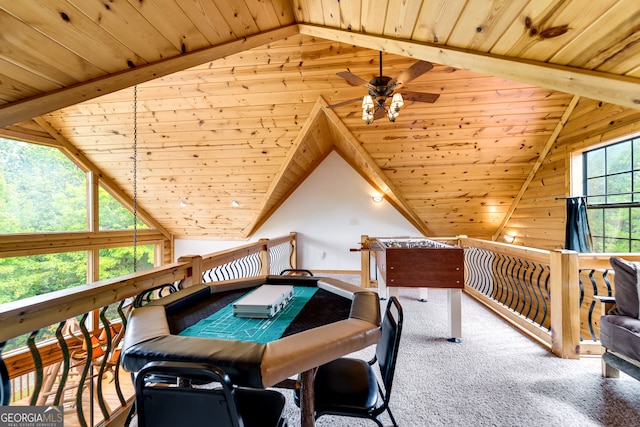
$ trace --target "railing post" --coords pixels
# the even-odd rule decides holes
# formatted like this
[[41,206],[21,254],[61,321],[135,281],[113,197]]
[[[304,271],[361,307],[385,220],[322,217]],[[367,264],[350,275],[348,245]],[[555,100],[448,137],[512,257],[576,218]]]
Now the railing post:
[[297,233],[295,232],[290,232],[291,240],[291,249],[290,264],[292,269],[297,269]]
[[180,262],[187,262],[191,264],[191,276],[188,278],[191,280],[186,280],[184,286],[187,287],[196,284],[202,283],[202,272],[203,274],[202,265],[202,256],[198,255],[185,255],[187,256],[182,256],[177,260]]
[[370,270],[370,261],[371,253],[369,249],[369,235],[362,235],[361,238],[361,287],[365,288],[369,288],[371,283]]
[[550,287],[552,352],[561,358],[579,359],[580,355],[580,326],[579,287],[579,263],[577,251],[557,250],[550,253]]
[[268,246],[268,239],[264,238],[257,242],[263,246],[260,251],[261,269],[261,275],[270,275],[270,258]]

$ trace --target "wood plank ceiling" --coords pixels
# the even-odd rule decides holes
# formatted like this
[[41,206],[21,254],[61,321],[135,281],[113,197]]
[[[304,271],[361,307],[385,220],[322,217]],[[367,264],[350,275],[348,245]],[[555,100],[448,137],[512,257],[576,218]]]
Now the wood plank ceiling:
[[[0,118],[1,134],[74,147],[120,192],[132,198],[132,160],[134,139],[138,149],[138,205],[170,233],[179,238],[243,238],[251,235],[332,150],[336,150],[420,230],[430,236],[466,235],[487,238],[499,231],[532,171],[581,96],[632,108],[640,108],[640,6],[636,0],[598,0],[585,9],[583,0],[388,0],[240,0],[106,0],[28,1],[0,0]],[[406,85],[409,90],[440,94],[435,104],[407,102],[395,124],[383,117],[366,126],[358,101],[333,109],[326,106],[365,95],[367,89],[350,85],[335,73],[348,70],[368,81],[379,74],[378,51],[383,51],[383,74],[394,77],[419,59],[434,62],[435,68]],[[134,89],[137,83],[137,134],[134,138]]]

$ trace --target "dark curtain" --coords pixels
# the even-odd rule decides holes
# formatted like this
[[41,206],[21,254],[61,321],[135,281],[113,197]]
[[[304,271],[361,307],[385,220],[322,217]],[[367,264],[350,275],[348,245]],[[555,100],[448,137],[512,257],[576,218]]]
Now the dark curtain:
[[593,244],[587,214],[586,197],[573,197],[566,199],[566,222],[565,245],[565,249],[572,250],[579,252],[588,253],[592,252]]

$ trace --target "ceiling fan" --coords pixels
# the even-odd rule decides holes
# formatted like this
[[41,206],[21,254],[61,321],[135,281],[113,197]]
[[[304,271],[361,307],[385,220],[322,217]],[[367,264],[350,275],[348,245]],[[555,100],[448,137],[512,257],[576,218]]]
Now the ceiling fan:
[[[402,94],[395,91],[399,87],[420,76],[433,68],[431,63],[424,61],[418,61],[403,71],[396,78],[391,78],[382,74],[382,52],[380,52],[380,75],[372,79],[368,82],[360,77],[348,71],[338,72],[338,76],[344,79],[350,84],[356,86],[363,86],[368,89],[368,94],[362,97],[357,98],[331,105],[327,108],[335,108],[362,100],[363,119],[368,124],[386,115],[392,123],[398,117],[400,108],[404,105],[404,100],[429,103],[433,103],[439,98],[439,94],[418,92],[402,90]],[[387,109],[386,102],[391,97],[391,103]]]

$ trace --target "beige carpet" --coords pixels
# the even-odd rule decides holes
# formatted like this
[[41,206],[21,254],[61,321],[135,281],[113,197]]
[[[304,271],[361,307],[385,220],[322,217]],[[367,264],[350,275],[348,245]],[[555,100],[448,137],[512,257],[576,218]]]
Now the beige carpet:
[[[600,362],[598,358],[584,358],[580,360],[568,360],[557,358],[515,330],[464,294],[462,302],[463,332],[462,343],[456,344],[447,341],[446,291],[429,290],[429,300],[425,303],[417,301],[417,290],[400,289],[400,300],[405,312],[405,323],[391,403],[392,410],[400,426],[640,426],[640,383],[623,374],[620,379],[603,379],[600,374]],[[373,421],[324,416],[318,420],[317,426],[374,426]],[[299,426],[299,412],[293,403],[289,392],[285,391],[288,399],[287,412],[290,426]],[[355,354],[367,360],[371,357],[373,349],[367,349]],[[382,418],[383,424],[391,425],[386,413]]]

